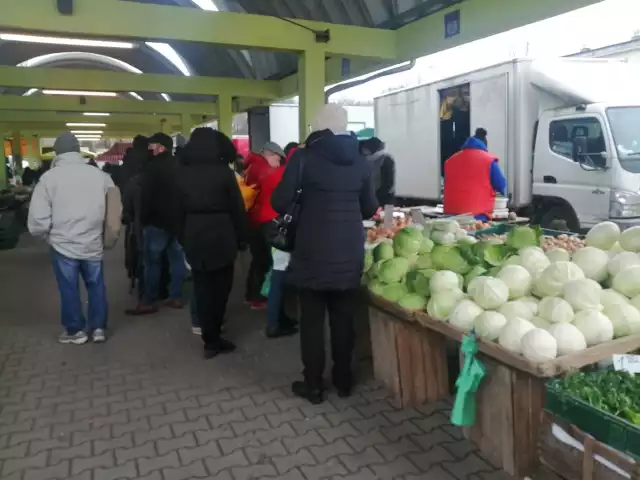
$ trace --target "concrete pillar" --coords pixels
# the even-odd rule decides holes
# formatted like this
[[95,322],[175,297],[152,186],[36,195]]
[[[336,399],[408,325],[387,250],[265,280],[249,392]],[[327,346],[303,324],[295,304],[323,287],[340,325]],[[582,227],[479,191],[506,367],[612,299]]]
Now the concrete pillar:
[[226,135],[230,138],[232,138],[233,132],[233,116],[232,97],[228,95],[218,95],[218,107],[219,111],[218,118],[218,130]]
[[299,101],[300,105],[299,112],[299,131],[300,141],[303,142],[308,136],[310,132],[310,126],[314,117],[320,108],[325,102],[324,88],[325,86],[325,52],[319,48],[315,48],[301,53],[298,58],[298,79]]

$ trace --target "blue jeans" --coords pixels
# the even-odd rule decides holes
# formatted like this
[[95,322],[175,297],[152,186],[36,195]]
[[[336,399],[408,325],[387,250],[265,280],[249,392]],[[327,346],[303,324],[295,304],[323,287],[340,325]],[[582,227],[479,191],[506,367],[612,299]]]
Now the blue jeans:
[[62,324],[68,334],[72,335],[86,328],[87,324],[84,314],[78,283],[81,275],[88,293],[88,328],[91,332],[96,329],[105,329],[107,325],[108,311],[108,306],[104,279],[103,264],[101,260],[79,260],[67,258],[52,248],[52,261],[61,299],[61,316]]
[[175,238],[165,231],[156,227],[149,226],[144,228],[143,234],[144,248],[144,281],[143,302],[148,305],[157,302],[159,298],[161,268],[162,262],[162,254],[166,249],[169,262],[171,279],[169,289],[169,296],[171,300],[180,300],[182,297],[182,290],[186,272],[186,268],[184,262],[184,254],[182,249]]
[[284,281],[286,271],[271,270],[271,274],[270,283],[268,296],[267,313],[268,318],[267,327],[274,329],[279,326],[283,311]]

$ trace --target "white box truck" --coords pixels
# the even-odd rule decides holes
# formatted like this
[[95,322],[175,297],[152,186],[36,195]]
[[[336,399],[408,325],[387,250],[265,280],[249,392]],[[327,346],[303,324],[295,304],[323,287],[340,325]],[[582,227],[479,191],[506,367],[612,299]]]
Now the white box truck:
[[443,161],[459,149],[464,139],[480,127],[487,129],[489,151],[497,157],[508,181],[510,208],[524,213],[537,223],[547,227],[556,219],[564,219],[571,230],[578,231],[609,218],[624,227],[640,224],[640,94],[637,87],[640,71],[622,61],[599,59],[564,58],[544,60],[515,60],[448,79],[387,94],[375,100],[376,134],[387,144],[387,150],[396,158],[396,194],[402,201],[415,204],[441,201],[441,174]]

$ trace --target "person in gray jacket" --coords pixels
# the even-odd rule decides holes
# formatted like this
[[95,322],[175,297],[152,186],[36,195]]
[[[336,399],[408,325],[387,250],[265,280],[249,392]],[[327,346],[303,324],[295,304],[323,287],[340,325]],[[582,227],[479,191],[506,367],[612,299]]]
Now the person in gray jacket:
[[[45,239],[51,247],[52,261],[61,299],[61,318],[64,331],[59,338],[59,343],[72,344],[85,344],[89,338],[85,330],[91,334],[94,342],[98,343],[106,341],[108,306],[102,261],[104,249],[115,245],[119,233],[121,212],[120,193],[109,175],[88,164],[81,154],[79,140],[70,133],[62,133],[54,143],[55,156],[50,170],[43,175],[33,192],[28,217],[28,229],[32,235]],[[84,314],[78,284],[79,277],[82,277],[88,293],[88,323]]]

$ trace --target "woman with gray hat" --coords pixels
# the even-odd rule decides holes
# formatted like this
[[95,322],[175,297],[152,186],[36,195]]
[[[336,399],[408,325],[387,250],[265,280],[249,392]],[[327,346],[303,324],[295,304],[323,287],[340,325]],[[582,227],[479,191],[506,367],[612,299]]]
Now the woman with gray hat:
[[278,214],[271,207],[271,192],[263,188],[265,180],[279,167],[285,162],[285,154],[281,147],[275,142],[265,142],[260,154],[251,154],[247,175],[247,184],[253,183],[259,191],[254,204],[249,213],[249,219],[251,227],[250,248],[252,259],[248,276],[246,298],[253,309],[261,310],[266,308],[266,300],[260,293],[267,274],[272,266],[271,248],[267,240],[267,227]]

